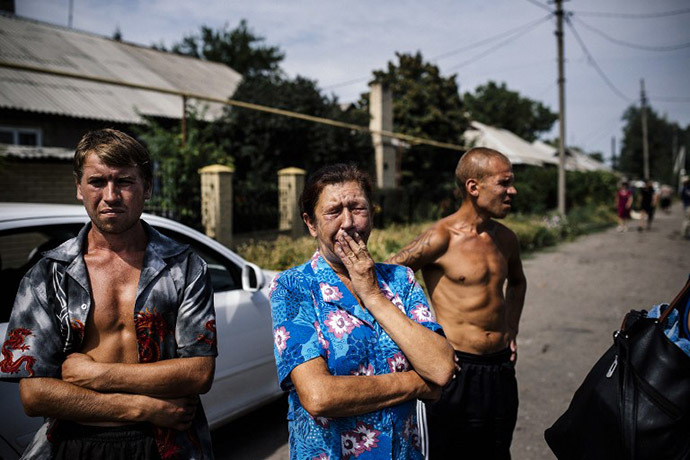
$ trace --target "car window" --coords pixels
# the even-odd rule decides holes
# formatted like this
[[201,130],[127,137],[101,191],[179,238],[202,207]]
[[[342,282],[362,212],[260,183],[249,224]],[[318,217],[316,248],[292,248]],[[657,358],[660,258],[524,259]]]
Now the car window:
[[180,243],[187,244],[201,257],[206,261],[212,281],[214,292],[222,292],[241,288],[241,268],[237,265],[216,251],[197,240],[180,233],[164,228],[156,227],[160,232]]
[[20,281],[27,271],[40,260],[42,253],[56,247],[66,240],[76,235],[81,227],[80,225],[63,225],[47,226],[39,228],[14,229],[0,232],[0,322],[8,321]]
[[[21,280],[28,270],[40,260],[42,253],[56,247],[68,239],[76,236],[83,224],[42,226],[38,228],[13,229],[0,232],[0,322],[8,322],[16,294]],[[195,252],[205,260],[208,265],[212,281],[214,292],[222,292],[241,288],[241,268],[217,252],[197,240],[168,229],[156,227],[161,232],[181,243],[190,245]]]

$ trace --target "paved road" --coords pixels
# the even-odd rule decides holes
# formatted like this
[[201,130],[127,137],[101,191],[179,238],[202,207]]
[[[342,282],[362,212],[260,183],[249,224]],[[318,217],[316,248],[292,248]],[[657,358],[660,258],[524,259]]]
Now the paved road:
[[[528,290],[519,339],[518,379],[520,388],[520,411],[512,451],[514,460],[554,460],[553,456],[543,440],[543,432],[566,408],[572,395],[596,360],[611,345],[611,333],[619,327],[623,314],[632,308],[648,308],[656,303],[670,301],[682,286],[690,271],[690,241],[679,238],[681,207],[675,206],[670,215],[658,212],[651,232],[616,233],[615,229],[579,238],[575,241],[525,258],[524,264],[528,282]],[[214,449],[219,460],[229,459],[254,460],[263,459],[288,460],[286,410],[285,398],[213,432]]]

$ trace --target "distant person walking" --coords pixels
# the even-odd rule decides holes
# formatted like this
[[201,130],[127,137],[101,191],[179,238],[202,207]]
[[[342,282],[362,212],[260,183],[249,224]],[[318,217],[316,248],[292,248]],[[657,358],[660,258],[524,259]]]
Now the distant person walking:
[[669,215],[671,211],[670,208],[671,202],[672,200],[673,190],[668,184],[664,184],[660,186],[659,197],[659,205],[662,211]]
[[617,232],[624,232],[628,231],[628,222],[630,219],[630,212],[633,201],[633,196],[627,181],[622,181],[616,195],[617,215],[619,224],[617,228]]
[[684,238],[690,239],[690,176],[683,176],[682,181],[683,186],[681,190],[681,197],[683,205],[684,218],[681,233]]
[[651,180],[647,180],[646,184],[640,191],[640,208],[641,214],[638,227],[638,231],[643,231],[645,226],[647,231],[651,230],[652,223],[654,216],[658,200],[658,195]]

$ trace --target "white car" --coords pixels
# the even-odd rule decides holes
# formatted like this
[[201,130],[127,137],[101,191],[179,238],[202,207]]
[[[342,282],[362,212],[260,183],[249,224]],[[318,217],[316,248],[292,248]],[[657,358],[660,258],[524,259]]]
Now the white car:
[[[213,283],[219,355],[212,389],[201,398],[211,430],[280,396],[273,353],[273,343],[268,285],[275,272],[266,271],[246,261],[218,242],[186,226],[165,218],[144,214],[142,218],[162,233],[182,243],[188,244],[207,262]],[[41,253],[76,235],[89,218],[82,205],[0,203],[0,340],[4,340],[7,324],[20,279],[27,270],[41,257]],[[19,398],[18,383],[0,382],[0,459],[18,458],[42,422],[42,418],[30,418],[24,414]]]

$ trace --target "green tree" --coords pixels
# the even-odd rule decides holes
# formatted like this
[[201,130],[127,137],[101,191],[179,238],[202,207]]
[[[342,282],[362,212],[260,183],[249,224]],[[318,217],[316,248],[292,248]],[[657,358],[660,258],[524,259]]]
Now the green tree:
[[[278,115],[232,107],[215,126],[216,138],[228,139],[236,169],[234,178],[235,188],[234,228],[239,232],[257,229],[271,229],[276,227],[278,214],[277,171],[286,167],[300,167],[309,173],[326,164],[338,162],[353,162],[370,171],[373,157],[370,137],[361,133]],[[362,125],[368,124],[368,114],[357,110],[343,111],[339,106],[337,99],[323,96],[313,81],[299,76],[292,80],[279,75],[258,75],[253,78],[244,80],[234,95],[234,99]]]
[[537,139],[541,133],[549,131],[558,118],[557,114],[541,103],[522,96],[517,92],[507,89],[505,82],[498,85],[490,80],[486,85],[482,85],[476,88],[475,93],[465,93],[463,97],[465,108],[469,115],[470,119],[483,123],[505,129],[531,142]]
[[[664,117],[660,117],[652,108],[647,107],[647,123],[650,178],[667,183],[674,183],[673,164],[674,159],[673,144],[674,137],[676,135],[680,146],[685,141],[687,149],[687,133],[676,124],[669,121]],[[643,147],[641,113],[640,107],[630,106],[624,113],[622,118],[626,123],[623,129],[623,137],[620,156],[617,166],[620,171],[632,178],[643,178],[644,174]]]
[[[460,97],[455,75],[444,77],[437,66],[424,61],[421,53],[412,54],[396,53],[397,62],[389,61],[386,70],[377,70],[373,72],[375,81],[390,88],[393,98],[393,117],[394,131],[444,142],[463,145],[462,136],[467,126]],[[453,210],[454,171],[461,153],[455,151],[427,146],[415,145],[403,151],[401,166],[402,185],[410,197],[411,214],[420,217],[435,217]],[[361,109],[368,111],[369,95],[363,94],[359,104]]]
[[242,19],[236,29],[229,30],[227,23],[222,29],[216,30],[206,26],[202,26],[199,33],[186,36],[181,41],[172,46],[172,52],[210,61],[223,63],[247,78],[261,74],[268,74],[280,72],[280,64],[284,58],[284,54],[277,46],[267,46],[263,44],[265,38],[255,34],[248,28],[246,20]]
[[147,125],[139,130],[138,137],[146,144],[154,163],[154,192],[151,200],[147,206],[147,210],[170,217],[194,228],[200,228],[201,218],[200,179],[198,169],[211,164],[222,164],[231,166],[233,162],[226,142],[214,136],[213,126],[202,121],[203,115],[190,110],[187,115],[187,139],[184,146],[179,126],[168,129],[152,119],[147,119]]

